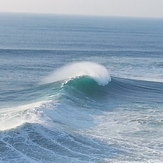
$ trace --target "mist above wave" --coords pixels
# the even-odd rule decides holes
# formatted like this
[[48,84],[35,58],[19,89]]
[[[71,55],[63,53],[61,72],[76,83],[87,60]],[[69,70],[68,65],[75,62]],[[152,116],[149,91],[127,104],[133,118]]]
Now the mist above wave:
[[78,77],[83,76],[88,76],[94,79],[98,84],[103,86],[108,84],[111,80],[110,74],[109,73],[107,69],[102,65],[92,62],[77,62],[69,64],[68,64],[55,70],[55,71],[49,74],[48,76],[44,77],[40,83],[41,84],[47,84],[52,83],[58,81],[67,80]]

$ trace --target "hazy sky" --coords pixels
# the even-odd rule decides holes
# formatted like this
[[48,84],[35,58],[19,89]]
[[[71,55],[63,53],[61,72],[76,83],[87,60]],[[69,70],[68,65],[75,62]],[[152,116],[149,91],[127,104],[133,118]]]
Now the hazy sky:
[[0,12],[20,12],[41,13],[45,13],[66,14],[71,14],[90,15],[96,15],[117,16],[125,16],[146,17],[159,17],[163,18],[163,0],[0,0]]

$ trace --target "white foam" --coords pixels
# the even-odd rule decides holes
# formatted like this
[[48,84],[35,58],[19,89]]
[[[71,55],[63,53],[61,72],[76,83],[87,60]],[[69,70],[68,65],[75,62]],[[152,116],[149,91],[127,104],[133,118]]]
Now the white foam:
[[58,81],[69,79],[82,76],[88,76],[94,79],[98,84],[103,86],[108,84],[111,80],[110,74],[109,73],[107,69],[102,65],[96,63],[90,62],[75,62],[77,63],[72,63],[64,66],[60,68],[59,68],[50,74],[42,80],[40,84],[45,84],[52,83]]
[[15,107],[11,108],[5,108],[0,110],[0,131],[3,131],[18,127],[19,126],[23,125],[25,123],[29,123],[27,122],[34,123],[38,123],[39,121],[39,115],[38,117],[39,111],[36,109],[42,107],[45,103],[45,101],[41,101],[43,102],[38,102],[25,105]]

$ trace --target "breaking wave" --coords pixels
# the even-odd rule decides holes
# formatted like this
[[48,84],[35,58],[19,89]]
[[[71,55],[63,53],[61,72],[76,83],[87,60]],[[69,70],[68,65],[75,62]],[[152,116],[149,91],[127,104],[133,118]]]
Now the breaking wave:
[[[100,128],[98,125],[99,121],[105,121],[105,118],[110,119],[112,115],[111,111],[117,110],[120,106],[124,106],[129,103],[147,104],[152,103],[157,103],[162,104],[163,83],[135,80],[111,77],[108,71],[104,66],[90,62],[79,62],[66,65],[56,70],[42,80],[39,85],[35,85],[30,89],[15,91],[14,94],[20,98],[21,105],[5,109],[0,109],[0,143],[2,152],[0,152],[0,162],[24,162],[28,163],[35,162],[35,163],[44,162],[51,163],[56,162],[60,163],[67,162],[77,163],[96,162],[105,162],[105,160],[115,160],[127,155],[127,157],[131,158],[134,156],[124,148],[118,137],[115,143],[120,145],[114,145],[114,135],[116,135],[115,127],[122,122],[115,119],[115,123],[110,124],[110,121]],[[110,143],[105,142],[106,137],[104,136],[110,134]],[[125,117],[121,111],[122,116],[117,112],[115,116],[121,118]],[[141,146],[137,146],[138,155]],[[108,113],[108,117],[103,115],[106,111]],[[114,131],[114,134],[108,133],[109,130]],[[23,105],[26,101],[29,104]],[[133,118],[132,122],[136,120]]]
[[76,78],[84,76],[87,76],[95,80],[98,84],[103,86],[108,84],[111,80],[110,74],[109,73],[107,69],[102,65],[96,63],[90,62],[77,62],[75,63],[69,64],[62,67],[56,70],[50,74],[41,81],[41,84],[45,84],[52,83],[58,81],[64,80],[68,81],[72,79],[72,78]]

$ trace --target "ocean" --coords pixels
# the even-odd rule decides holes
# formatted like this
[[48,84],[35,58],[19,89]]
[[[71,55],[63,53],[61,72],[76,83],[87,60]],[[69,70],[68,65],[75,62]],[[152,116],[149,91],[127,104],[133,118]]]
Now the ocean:
[[163,19],[111,17],[57,15],[0,13],[0,163],[159,163],[163,162]]

